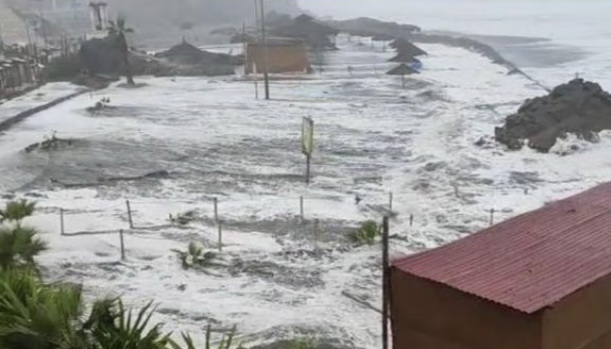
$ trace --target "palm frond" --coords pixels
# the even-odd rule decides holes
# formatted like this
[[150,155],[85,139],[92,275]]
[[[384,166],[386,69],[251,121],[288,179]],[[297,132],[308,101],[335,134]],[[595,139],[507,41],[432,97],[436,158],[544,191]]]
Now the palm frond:
[[41,282],[37,275],[26,270],[15,269],[2,271],[0,275],[0,344],[11,342],[17,338],[30,343],[38,343],[39,347],[60,347],[60,345],[67,345],[74,348],[73,344],[81,342],[73,328],[74,321],[79,318],[82,311],[81,292],[80,288],[74,286],[58,284],[52,285],[46,285]]
[[36,268],[34,259],[38,254],[47,249],[47,244],[42,240],[36,237],[38,233],[35,229],[31,228],[16,227],[11,229],[0,229],[0,268],[4,269],[11,267],[22,267],[24,266]]
[[89,332],[92,339],[100,348],[109,349],[139,348],[146,349],[159,349],[166,348],[169,343],[169,335],[161,333],[161,324],[150,325],[151,319],[155,311],[152,303],[149,303],[135,314],[133,310],[126,308],[120,299],[112,299],[96,303],[89,318],[85,323],[84,329]]
[[[182,332],[181,336],[185,346],[180,346],[177,342],[173,341],[169,342],[171,349],[197,349],[194,341],[190,334]],[[232,330],[227,334],[223,335],[220,342],[216,345],[216,349],[232,349],[233,340],[237,331],[235,325]],[[204,349],[212,349],[211,341],[212,331],[210,324],[207,325],[205,337]],[[242,348],[241,343],[236,349]]]
[[35,202],[29,202],[26,200],[22,200],[18,201],[13,201],[7,203],[4,209],[0,210],[0,223],[4,221],[13,221],[19,223],[25,218],[30,216],[34,213],[36,204]]

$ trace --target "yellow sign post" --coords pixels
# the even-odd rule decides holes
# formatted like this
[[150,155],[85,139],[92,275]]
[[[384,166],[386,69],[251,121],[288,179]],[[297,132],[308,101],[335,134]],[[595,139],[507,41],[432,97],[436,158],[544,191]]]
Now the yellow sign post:
[[302,124],[302,151],[306,157],[306,184],[309,184],[310,180],[310,164],[314,146],[314,121],[308,117],[304,117]]

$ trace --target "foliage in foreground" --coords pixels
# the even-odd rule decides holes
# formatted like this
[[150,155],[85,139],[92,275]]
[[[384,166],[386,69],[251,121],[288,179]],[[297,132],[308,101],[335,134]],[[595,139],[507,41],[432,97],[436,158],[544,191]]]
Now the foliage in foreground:
[[35,209],[35,202],[29,202],[26,200],[17,201],[9,202],[6,204],[4,209],[0,209],[0,225],[6,221],[10,222],[14,222],[18,226],[20,226],[23,219],[32,215]]
[[[0,348],[5,349],[197,349],[190,334],[182,333],[184,347],[171,339],[171,333],[163,332],[159,323],[155,324],[150,321],[155,311],[151,302],[137,312],[126,307],[120,298],[106,299],[95,302],[88,313],[84,304],[81,287],[76,285],[62,284],[47,284],[40,278],[34,258],[47,246],[38,238],[36,229],[21,227],[21,221],[33,213],[35,205],[24,201],[7,204],[7,208],[2,211],[3,221],[16,222],[11,226],[0,227]],[[232,349],[235,329],[229,335],[224,336],[216,348],[221,349]],[[212,330],[208,327],[206,335],[206,349],[211,349],[210,339]],[[191,251],[195,255],[202,255],[196,248]]]
[[381,235],[381,226],[376,221],[370,220],[361,224],[361,226],[348,234],[349,239],[355,244],[359,246],[366,245],[371,245],[375,244],[376,238]]
[[288,349],[312,349],[316,348],[316,346],[313,340],[305,338],[301,339],[296,339],[291,341],[289,345]]
[[34,257],[47,248],[46,243],[37,237],[37,232],[35,229],[22,226],[22,221],[27,217],[32,215],[35,209],[35,203],[22,200],[7,203],[4,209],[0,209],[0,224],[5,223],[5,225],[0,227],[0,270],[5,270],[11,268],[23,268],[36,269]]
[[47,244],[37,237],[36,229],[19,227],[12,228],[0,228],[0,270],[4,270],[10,268],[27,267],[33,269],[37,268],[33,258],[43,251],[47,249]]
[[[221,341],[216,347],[216,349],[232,349],[233,344],[233,340],[235,336],[236,330],[235,325],[232,330],[226,335],[223,335]],[[170,341],[170,345],[172,349],[197,349],[191,336],[186,333],[182,333],[182,339],[185,343],[185,347],[181,347],[178,343],[174,341]],[[208,325],[206,332],[205,349],[211,349],[211,336],[212,330],[210,325]],[[242,349],[241,343],[240,345],[239,343],[236,349]]]

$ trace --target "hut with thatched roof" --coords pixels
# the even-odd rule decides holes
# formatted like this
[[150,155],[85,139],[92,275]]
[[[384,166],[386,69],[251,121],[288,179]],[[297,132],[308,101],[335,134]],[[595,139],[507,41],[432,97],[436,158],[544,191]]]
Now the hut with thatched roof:
[[232,66],[237,65],[241,63],[239,59],[230,55],[205,51],[200,49],[189,43],[183,38],[183,41],[179,44],[174,46],[168,50],[156,54],[155,57],[163,59],[173,64],[186,65],[214,64],[218,64]]
[[411,42],[403,38],[398,38],[393,41],[389,46],[393,48],[399,53],[408,53],[412,55],[412,56],[416,56],[427,55],[427,52],[423,50]]
[[389,75],[401,76],[402,83],[402,87],[405,88],[405,76],[414,74],[418,74],[419,72],[411,67],[404,63],[401,63],[401,64],[394,68],[388,71],[386,74]]

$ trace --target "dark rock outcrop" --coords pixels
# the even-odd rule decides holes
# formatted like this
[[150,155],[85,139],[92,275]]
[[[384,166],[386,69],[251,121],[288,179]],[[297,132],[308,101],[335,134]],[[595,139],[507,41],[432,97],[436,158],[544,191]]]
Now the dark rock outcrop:
[[404,24],[399,24],[395,22],[387,22],[381,21],[371,18],[362,17],[362,18],[353,19],[341,21],[331,21],[325,22],[330,26],[344,32],[357,36],[369,36],[374,37],[381,36],[397,38],[422,31],[420,27],[414,25]]
[[495,129],[495,139],[513,150],[521,149],[526,141],[529,147],[542,152],[548,152],[555,144],[558,137],[562,137],[568,133],[574,134],[586,140],[594,142],[598,139],[597,133],[603,130],[611,129],[611,95],[602,89],[600,85],[580,79],[575,79],[566,84],[556,87],[549,95],[528,100],[522,105],[516,113],[507,117],[504,126]]

